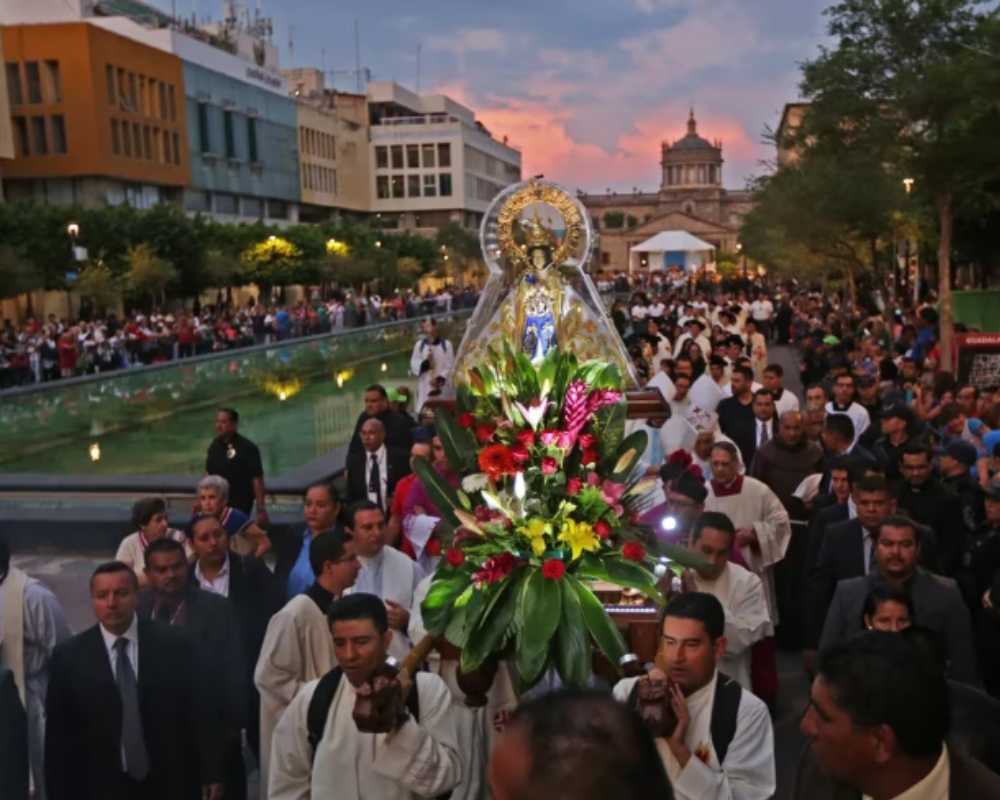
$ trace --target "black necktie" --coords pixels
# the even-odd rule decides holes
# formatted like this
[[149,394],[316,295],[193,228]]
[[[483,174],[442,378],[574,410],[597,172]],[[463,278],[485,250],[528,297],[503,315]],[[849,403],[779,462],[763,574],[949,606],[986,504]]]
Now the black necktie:
[[145,744],[140,709],[137,679],[127,652],[128,640],[123,637],[115,640],[114,647],[116,654],[116,682],[120,693],[122,705],[122,717],[121,740],[125,763],[125,771],[134,781],[141,782],[148,776],[150,768],[148,755]]
[[381,487],[381,479],[378,459],[377,455],[373,453],[370,457],[370,463],[369,484],[368,491],[370,495],[374,495],[376,504],[384,511]]
[[767,422],[765,421],[761,421],[761,430],[759,440],[759,447],[763,447],[767,442],[769,440]]

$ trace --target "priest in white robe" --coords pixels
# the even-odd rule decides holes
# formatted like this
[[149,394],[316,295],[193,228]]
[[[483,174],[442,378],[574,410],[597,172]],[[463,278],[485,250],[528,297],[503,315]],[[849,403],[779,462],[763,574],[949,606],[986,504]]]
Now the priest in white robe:
[[719,663],[720,671],[737,681],[744,689],[751,690],[751,645],[774,633],[767,607],[763,586],[759,577],[747,569],[728,560],[735,535],[735,528],[727,516],[718,512],[705,512],[696,521],[691,533],[691,549],[709,562],[709,566],[701,570],[691,572],[691,582],[698,591],[711,594],[719,600],[725,612],[725,628],[726,650]]
[[315,536],[310,545],[309,554],[316,581],[303,593],[292,598],[269,622],[253,679],[260,695],[260,782],[262,799],[266,800],[272,740],[275,728],[281,716],[303,685],[326,674],[336,663],[327,613],[331,603],[349,589],[356,579],[360,566],[350,537],[342,532],[331,531]]
[[411,355],[410,366],[411,374],[418,378],[418,384],[415,410],[418,414],[428,398],[442,380],[446,382],[450,379],[455,357],[454,348],[451,342],[439,335],[436,322],[430,318],[421,323],[422,336],[414,345]]
[[358,593],[367,593],[380,597],[385,603],[388,610],[390,626],[394,633],[389,649],[390,654],[401,662],[410,651],[412,644],[407,633],[416,588],[423,576],[421,569],[410,557],[391,547],[386,547],[384,514],[374,503],[362,501],[353,505],[348,511],[349,519],[348,530],[353,536],[355,548],[361,563],[361,568],[352,591]]
[[336,655],[342,670],[314,753],[309,737],[308,715],[319,681],[305,684],[280,720],[273,739],[268,797],[272,800],[400,800],[441,796],[453,789],[462,778],[464,742],[460,740],[449,690],[438,676],[425,672],[416,673],[412,691],[419,692],[419,718],[408,710],[402,723],[389,733],[361,733],[352,717],[357,696],[356,688],[366,683],[385,661],[392,636],[384,606],[377,597],[355,593],[332,605],[330,613]]

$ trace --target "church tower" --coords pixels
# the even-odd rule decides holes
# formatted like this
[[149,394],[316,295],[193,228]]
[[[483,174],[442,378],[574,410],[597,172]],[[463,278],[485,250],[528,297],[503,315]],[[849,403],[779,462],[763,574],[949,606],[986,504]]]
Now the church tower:
[[694,190],[717,190],[722,188],[722,144],[719,139],[713,143],[701,137],[697,130],[697,122],[692,108],[687,123],[687,135],[671,144],[664,141],[661,146],[661,158],[662,176],[660,193],[690,192]]

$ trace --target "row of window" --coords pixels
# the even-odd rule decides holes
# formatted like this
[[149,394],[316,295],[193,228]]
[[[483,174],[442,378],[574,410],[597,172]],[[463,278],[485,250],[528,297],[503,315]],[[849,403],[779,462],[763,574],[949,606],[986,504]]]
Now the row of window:
[[701,184],[717,184],[720,180],[720,168],[716,165],[695,164],[697,165],[672,165],[665,168],[666,185]]
[[67,136],[64,115],[53,115],[49,117],[39,116],[12,116],[12,122],[17,157],[42,156],[53,154],[67,154]]
[[222,110],[222,142],[223,150],[220,152],[215,149],[212,133],[211,116],[218,111],[207,103],[198,103],[197,110],[200,150],[203,155],[221,155],[230,160],[241,160],[240,150],[237,146],[237,127],[244,127],[246,147],[245,154],[246,161],[252,164],[259,163],[259,153],[257,123],[257,117],[245,116],[229,109]]
[[502,178],[512,183],[520,180],[520,166],[496,158],[466,144],[464,149],[465,169],[494,177]]
[[491,202],[505,187],[467,173],[466,178],[467,183],[470,187],[472,196],[476,199],[485,202]]
[[20,62],[6,62],[6,73],[9,100],[11,107],[25,104],[57,103],[62,101],[62,89],[59,62],[55,60],[23,62],[23,82],[22,78],[22,66]]
[[285,201],[219,192],[207,192],[195,190],[186,190],[184,198],[184,206],[187,211],[196,212],[211,212],[233,216],[240,216],[251,219],[261,219],[265,217],[272,219],[289,219],[289,204]]
[[394,199],[428,197],[450,197],[452,193],[452,176],[449,172],[438,173],[399,175],[376,175],[376,194],[379,199]]
[[179,134],[171,131],[118,119],[112,118],[110,122],[111,130],[111,146],[113,154],[171,165],[180,165],[181,158]]
[[301,163],[304,189],[331,194],[337,194],[337,177],[335,169],[325,167],[315,164]]
[[107,96],[109,107],[124,112],[137,114],[164,121],[177,122],[177,103],[174,85],[108,64],[105,69]]
[[451,166],[451,146],[449,142],[433,143],[398,145],[379,145],[375,147],[376,169],[389,169],[391,163],[391,169],[416,169],[443,168]]
[[327,133],[310,128],[303,127],[299,129],[300,149],[302,154],[321,158],[332,161],[336,159],[335,136]]

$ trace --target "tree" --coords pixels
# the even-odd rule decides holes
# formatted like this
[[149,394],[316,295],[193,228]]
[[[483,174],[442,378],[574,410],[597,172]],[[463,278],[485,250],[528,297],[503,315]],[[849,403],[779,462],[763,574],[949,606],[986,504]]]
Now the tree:
[[833,48],[823,48],[818,58],[804,65],[803,95],[812,102],[802,127],[802,140],[836,153],[859,149],[894,167],[905,177],[913,178],[918,192],[928,199],[936,213],[941,366],[951,370],[953,323],[951,293],[951,256],[956,199],[980,193],[986,181],[997,177],[1000,166],[996,150],[1000,124],[995,98],[997,66],[989,49],[995,30],[979,0],[846,0],[829,9],[829,34],[837,40]]
[[41,277],[30,261],[22,256],[17,249],[9,245],[0,245],[0,297],[12,297],[41,288],[42,284]]
[[451,222],[439,229],[434,241],[434,244],[440,255],[439,270],[445,277],[453,272],[459,276],[460,281],[464,281],[464,277],[467,272],[475,275],[485,273],[485,266],[482,262],[480,244],[476,235],[456,222]]
[[130,291],[142,295],[147,295],[154,306],[158,303],[166,305],[166,287],[178,277],[178,272],[170,263],[158,256],[149,244],[143,243],[129,248],[126,257],[128,268],[126,276],[126,284]]
[[90,301],[94,310],[101,315],[116,305],[120,297],[120,285],[113,273],[106,263],[99,259],[90,262],[82,269],[75,287],[82,298]]
[[269,296],[273,287],[282,287],[296,282],[301,261],[301,252],[298,247],[287,239],[276,235],[270,235],[264,240],[252,245],[244,250],[240,258],[247,270],[247,277],[259,286],[262,296]]

